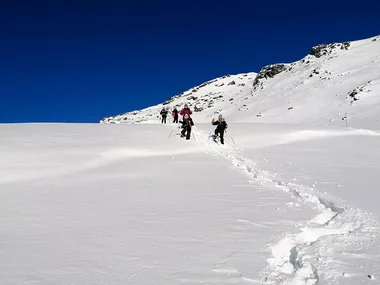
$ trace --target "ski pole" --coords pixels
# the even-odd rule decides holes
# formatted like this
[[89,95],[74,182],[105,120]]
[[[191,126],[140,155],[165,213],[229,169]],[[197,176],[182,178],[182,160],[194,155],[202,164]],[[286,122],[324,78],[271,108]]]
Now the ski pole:
[[232,136],[230,136],[232,141],[233,141],[233,142],[236,148],[236,146],[235,142]]
[[167,138],[169,138],[171,135],[173,131],[172,129],[171,131]]
[[228,141],[226,140],[224,141],[234,149],[237,149],[237,147],[236,147]]

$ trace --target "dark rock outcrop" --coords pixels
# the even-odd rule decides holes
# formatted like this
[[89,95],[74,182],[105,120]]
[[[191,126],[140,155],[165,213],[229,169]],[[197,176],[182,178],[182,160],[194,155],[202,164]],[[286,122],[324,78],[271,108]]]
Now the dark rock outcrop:
[[339,48],[343,50],[347,50],[350,46],[350,42],[346,42],[342,43],[338,43],[326,44],[322,44],[312,47],[312,48],[309,54],[319,58],[323,56],[331,54],[335,49]]
[[257,75],[253,83],[253,86],[257,85],[260,81],[260,79],[263,79],[272,78],[276,75],[282,72],[286,69],[286,66],[283,64],[274,64],[272,65],[264,66]]

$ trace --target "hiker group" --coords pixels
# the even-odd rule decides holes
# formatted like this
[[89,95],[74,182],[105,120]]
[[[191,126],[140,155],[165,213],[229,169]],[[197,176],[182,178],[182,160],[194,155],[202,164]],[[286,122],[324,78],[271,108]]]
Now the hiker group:
[[[192,112],[187,104],[185,104],[183,109],[179,112],[175,106],[172,112],[173,119],[173,123],[181,123],[181,127],[182,129],[181,133],[181,137],[186,137],[186,140],[190,140],[192,126],[194,126],[194,123],[191,117]],[[220,113],[216,122],[213,118],[211,124],[216,126],[213,138],[215,141],[218,136],[220,139],[220,143],[224,145],[224,133],[228,126],[226,122]],[[166,120],[168,113],[167,109],[163,108],[160,113],[162,117],[161,122],[166,124]],[[179,115],[182,115],[182,120],[179,120]]]

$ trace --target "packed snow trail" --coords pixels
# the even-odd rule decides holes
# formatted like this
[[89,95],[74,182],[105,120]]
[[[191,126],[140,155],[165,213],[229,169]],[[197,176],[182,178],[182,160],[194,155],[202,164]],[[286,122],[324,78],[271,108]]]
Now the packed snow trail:
[[[216,145],[204,131],[197,129],[195,131],[198,142],[204,143],[212,154],[230,161],[234,166],[245,172],[250,179],[249,183],[273,187],[290,194],[297,202],[291,202],[296,206],[300,203],[305,204],[319,211],[319,214],[302,226],[297,233],[285,233],[276,244],[270,245],[272,257],[268,259],[268,265],[262,273],[262,281],[271,284],[290,284],[301,285],[336,284],[342,277],[347,278],[350,274],[338,274],[334,271],[340,261],[332,256],[331,244],[339,240],[344,240],[344,246],[340,243],[341,250],[346,252],[355,251],[354,246],[360,245],[360,247],[370,246],[378,236],[380,227],[378,221],[369,214],[357,209],[339,205],[336,198],[309,187],[276,179],[274,174],[260,169],[255,161],[243,157],[243,150],[236,148],[231,149],[232,143],[225,139],[227,145]],[[359,129],[357,132],[377,136],[379,133]],[[359,279],[366,280],[369,275],[373,279],[371,274],[367,275],[363,274]]]

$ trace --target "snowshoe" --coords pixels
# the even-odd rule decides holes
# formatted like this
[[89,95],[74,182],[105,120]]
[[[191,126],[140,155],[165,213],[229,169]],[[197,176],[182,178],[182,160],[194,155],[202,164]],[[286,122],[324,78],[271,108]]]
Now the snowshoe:
[[211,135],[212,140],[216,143],[220,143],[220,137],[215,135]]

